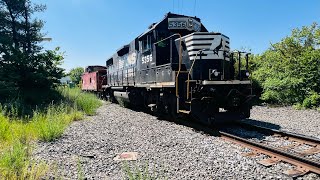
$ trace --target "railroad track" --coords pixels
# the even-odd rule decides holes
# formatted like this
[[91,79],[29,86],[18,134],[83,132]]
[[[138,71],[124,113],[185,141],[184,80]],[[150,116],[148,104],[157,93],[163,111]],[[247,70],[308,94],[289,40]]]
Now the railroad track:
[[[234,126],[238,126],[242,128],[250,131],[254,131],[265,134],[267,136],[271,136],[280,140],[289,141],[289,145],[277,146],[270,145],[270,142],[263,140],[258,140],[258,142],[254,140],[242,137],[234,133],[231,133],[226,130],[219,130],[220,136],[224,139],[233,142],[242,146],[250,148],[252,152],[242,154],[245,156],[257,156],[263,154],[270,157],[257,162],[265,166],[271,166],[280,162],[285,162],[294,165],[296,168],[284,171],[284,175],[285,174],[292,177],[296,177],[301,176],[309,172],[320,174],[320,159],[314,158],[309,157],[319,153],[320,153],[320,139],[318,139],[297,134],[283,131],[276,130],[244,123],[238,123]],[[308,148],[303,150],[297,151],[301,146],[308,147]]]

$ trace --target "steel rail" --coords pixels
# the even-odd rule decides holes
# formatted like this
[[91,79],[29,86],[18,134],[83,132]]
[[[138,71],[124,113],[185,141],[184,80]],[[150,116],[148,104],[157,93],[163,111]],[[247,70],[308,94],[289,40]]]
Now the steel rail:
[[[306,173],[311,172],[315,173],[320,175],[320,162],[309,159],[302,156],[300,154],[288,152],[285,150],[267,145],[263,143],[259,143],[228,133],[224,131],[219,128],[218,129],[214,129],[203,124],[195,123],[191,121],[181,121],[182,125],[186,125],[192,127],[196,130],[204,132],[204,133],[216,136],[220,136],[223,139],[242,146],[247,147],[253,150],[252,154],[260,154],[258,153],[264,154],[270,156],[272,161],[277,162],[282,161],[296,166],[296,169],[286,171],[285,174],[294,177],[306,174]],[[297,135],[293,133],[288,134],[293,134],[297,137],[306,137],[302,135]],[[256,126],[248,124],[248,126]],[[266,129],[270,129],[261,127],[261,128]]]
[[226,139],[238,144],[246,146],[254,150],[283,161],[294,165],[305,170],[306,172],[310,171],[315,173],[320,174],[320,162],[313,161],[309,159],[305,158],[293,153],[284,152],[283,150],[266,145],[262,143],[257,143],[228,133],[221,131],[220,130],[220,134],[222,138]]
[[284,137],[287,137],[295,141],[313,146],[319,146],[320,148],[320,139],[317,138],[304,135],[280,130],[269,128],[264,127],[250,124],[241,122],[237,122],[237,125],[239,125],[243,128],[248,129],[258,130],[263,131],[269,133],[276,134],[280,135]]
[[313,172],[319,174],[320,174],[320,162],[318,162],[305,158],[293,153],[289,153],[282,150],[278,148],[276,148],[266,145],[262,143],[257,143],[228,133],[221,131],[219,131],[221,137],[225,139],[238,144],[243,145],[261,153],[269,156],[280,161],[286,162],[294,165],[302,171],[304,172],[302,173]]

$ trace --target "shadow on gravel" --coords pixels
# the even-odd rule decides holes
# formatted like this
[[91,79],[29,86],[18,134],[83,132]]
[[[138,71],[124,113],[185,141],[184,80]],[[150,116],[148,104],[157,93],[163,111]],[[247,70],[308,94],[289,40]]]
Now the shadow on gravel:
[[[220,130],[227,133],[235,135],[242,138],[249,139],[264,140],[268,137],[274,134],[273,133],[273,132],[266,130],[269,129],[280,130],[281,126],[277,124],[270,123],[252,119],[243,119],[233,123],[229,123],[229,124],[222,127],[220,127]],[[257,128],[256,126],[264,128],[268,128],[266,129]]]
[[250,124],[259,126],[267,128],[279,130],[281,127],[280,125],[266,122],[261,121],[252,119],[244,119],[240,121],[242,122]]
[[153,112],[148,109],[138,107],[126,106],[127,107],[123,107],[137,112],[141,112],[149,114],[153,116],[157,117],[158,120],[170,122],[180,125],[182,125],[191,128],[196,132],[209,135],[218,137],[222,135],[220,135],[219,131],[223,130],[227,130],[229,132],[234,133],[244,138],[254,138],[259,140],[266,139],[264,138],[270,134],[264,133],[256,133],[258,132],[250,133],[246,133],[237,126],[240,123],[245,123],[249,124],[263,127],[273,129],[279,130],[281,127],[280,125],[261,121],[253,119],[245,119],[233,121],[228,121],[225,123],[219,123],[211,125],[207,125],[200,122],[191,117],[192,116],[185,115],[178,118],[173,118],[169,116],[158,113]]
[[208,126],[200,123],[196,121],[192,118],[187,116],[183,116],[178,118],[173,118],[168,115],[160,114],[162,113],[157,113],[153,112],[148,109],[137,107],[127,106],[123,108],[127,108],[133,111],[146,113],[151,115],[155,117],[157,117],[158,120],[170,122],[188,127],[192,128],[193,130],[197,132],[202,133],[213,136],[220,136],[219,131],[218,133],[218,128],[216,128],[212,126]]

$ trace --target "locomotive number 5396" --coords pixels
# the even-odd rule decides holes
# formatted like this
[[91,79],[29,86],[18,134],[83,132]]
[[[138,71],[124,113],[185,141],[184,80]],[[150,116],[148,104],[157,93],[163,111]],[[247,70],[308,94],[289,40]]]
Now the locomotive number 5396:
[[152,61],[152,54],[144,56],[142,58],[142,64],[148,63]]

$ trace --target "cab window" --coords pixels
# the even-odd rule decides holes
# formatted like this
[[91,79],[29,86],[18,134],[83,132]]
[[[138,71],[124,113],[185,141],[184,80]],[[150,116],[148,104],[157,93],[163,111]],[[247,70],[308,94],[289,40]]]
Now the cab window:
[[147,35],[142,41],[142,51],[144,52],[151,49],[152,45],[151,39],[151,35]]

